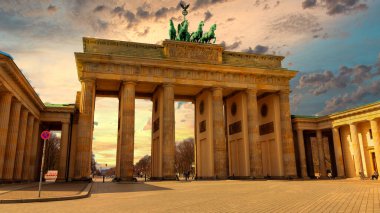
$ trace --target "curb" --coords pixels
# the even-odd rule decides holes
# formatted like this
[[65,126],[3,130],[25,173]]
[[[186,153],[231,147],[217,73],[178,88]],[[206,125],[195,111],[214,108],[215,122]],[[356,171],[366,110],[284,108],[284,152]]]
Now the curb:
[[23,199],[10,199],[0,200],[0,204],[20,203],[26,203],[39,202],[43,202],[58,201],[71,200],[87,198],[91,196],[92,183],[89,183],[84,190],[83,190],[77,195],[70,196],[56,197],[41,198]]

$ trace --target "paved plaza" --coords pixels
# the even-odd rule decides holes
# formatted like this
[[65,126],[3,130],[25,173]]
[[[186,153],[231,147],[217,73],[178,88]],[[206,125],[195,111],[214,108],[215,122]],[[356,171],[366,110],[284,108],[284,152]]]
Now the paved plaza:
[[138,183],[106,183],[94,182],[91,197],[79,200],[61,201],[42,203],[6,204],[0,204],[0,212],[43,212],[89,212],[376,212],[380,211],[380,183],[376,181],[344,180],[294,181],[282,181],[278,180],[266,181],[229,181],[158,182]]

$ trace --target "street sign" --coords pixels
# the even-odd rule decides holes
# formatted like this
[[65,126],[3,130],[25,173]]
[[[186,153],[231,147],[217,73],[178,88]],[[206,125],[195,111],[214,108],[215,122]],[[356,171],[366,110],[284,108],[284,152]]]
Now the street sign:
[[46,130],[41,133],[41,138],[44,140],[48,140],[49,139],[51,135],[50,131]]
[[46,144],[46,140],[48,140],[49,139],[51,135],[50,131],[46,130],[41,133],[41,137],[44,141],[43,147],[43,151],[41,163],[40,174],[39,189],[39,193],[38,197],[41,197],[42,178],[43,174],[44,161],[45,157]]

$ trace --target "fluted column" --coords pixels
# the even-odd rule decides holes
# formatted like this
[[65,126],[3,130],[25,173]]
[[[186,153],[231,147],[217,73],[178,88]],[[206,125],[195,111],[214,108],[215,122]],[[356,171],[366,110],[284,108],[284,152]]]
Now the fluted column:
[[373,138],[374,147],[375,151],[376,163],[378,172],[379,172],[380,162],[380,132],[378,122],[376,119],[372,119],[374,120],[370,120],[370,124]]
[[133,179],[133,169],[134,147],[134,135],[135,113],[135,82],[123,82],[121,90],[120,101],[121,101],[120,108],[120,153],[119,155],[120,159],[120,179],[129,181]]
[[34,116],[30,114],[29,114],[28,118],[27,129],[25,146],[25,150],[24,157],[22,165],[23,165],[22,176],[22,180],[28,180],[29,178],[29,164],[31,151],[32,147],[33,139],[33,134]]
[[214,154],[214,166],[216,178],[221,179],[227,178],[228,175],[227,170],[227,156],[226,143],[224,123],[223,102],[223,93],[222,88],[217,87],[212,89],[212,106],[213,113],[212,117],[213,121],[213,132]]
[[342,147],[340,138],[339,127],[333,127],[332,132],[333,130],[333,137],[334,147],[335,159],[337,171],[337,176],[340,177],[344,177],[345,175],[343,160]]
[[9,181],[13,179],[13,177],[15,162],[16,153],[18,137],[20,132],[19,131],[20,121],[21,107],[21,103],[16,100],[14,101],[13,101],[11,110],[10,115],[9,127],[8,131],[7,140],[8,141],[5,152],[5,159],[4,166],[2,174],[3,174],[3,179],[7,180]]
[[93,136],[94,109],[95,101],[95,80],[91,79],[85,79],[80,83],[82,84],[80,102],[80,110],[78,125],[77,149],[75,174],[75,179],[79,179],[84,180],[90,179],[91,171],[92,144]]
[[246,90],[247,96],[247,105],[248,127],[248,136],[250,151],[249,149],[250,157],[250,173],[252,177],[259,178],[263,177],[262,153],[261,144],[259,140],[259,117],[258,112],[257,95],[257,91],[253,89]]
[[15,180],[21,180],[22,177],[23,161],[25,150],[25,146],[27,127],[28,117],[28,113],[27,109],[22,109],[20,121],[19,130],[19,137],[18,135],[16,154],[14,171],[13,178]]
[[162,154],[163,160],[163,166],[162,164],[163,172],[162,174],[164,179],[174,179],[175,177],[175,122],[174,99],[174,90],[173,85],[169,84],[164,84],[163,87],[163,103],[164,101],[163,110],[163,156]]
[[283,160],[285,171],[285,176],[289,176],[296,177],[296,171],[295,154],[293,137],[291,123],[289,97],[289,91],[287,90],[281,90],[280,93],[280,110],[281,130],[282,140],[283,156]]
[[322,177],[326,177],[327,175],[325,163],[324,149],[323,144],[322,136],[322,132],[321,130],[317,130],[316,132],[317,140],[318,150],[319,162],[320,176]]
[[1,93],[0,96],[0,180],[3,179],[2,175],[4,164],[5,156],[5,152],[7,144],[7,139],[9,123],[9,118],[11,107],[12,99],[12,95],[9,93]]
[[353,148],[354,159],[356,171],[356,175],[359,176],[359,172],[361,172],[364,174],[363,166],[361,157],[361,153],[359,144],[359,140],[358,135],[357,128],[356,124],[353,123],[349,125],[350,127],[350,132]]
[[63,122],[65,123],[62,123],[61,135],[60,148],[60,158],[58,171],[58,175],[57,179],[60,181],[64,181],[66,178],[67,158],[68,148],[69,130],[69,123],[67,122]]
[[37,155],[38,143],[40,140],[39,127],[40,129],[40,123],[38,119],[36,119],[34,120],[33,131],[33,136],[32,145],[29,162],[29,175],[28,180],[32,181],[35,180],[36,176],[36,159]]
[[306,156],[305,152],[304,141],[303,130],[301,129],[297,129],[298,147],[299,151],[299,155],[301,170],[301,174],[302,178],[306,178],[308,177],[307,172]]

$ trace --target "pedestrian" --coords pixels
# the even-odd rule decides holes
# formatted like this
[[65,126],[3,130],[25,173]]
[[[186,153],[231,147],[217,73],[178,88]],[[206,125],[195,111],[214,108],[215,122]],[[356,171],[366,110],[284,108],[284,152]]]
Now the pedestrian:
[[376,179],[377,180],[379,175],[377,171],[378,170],[375,170],[372,176],[372,180]]

